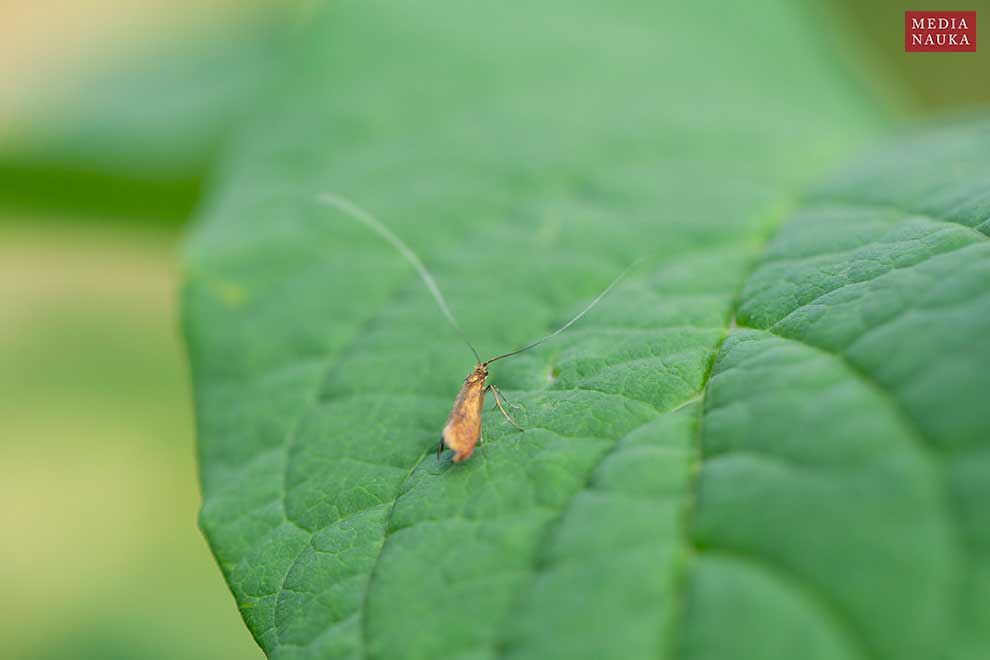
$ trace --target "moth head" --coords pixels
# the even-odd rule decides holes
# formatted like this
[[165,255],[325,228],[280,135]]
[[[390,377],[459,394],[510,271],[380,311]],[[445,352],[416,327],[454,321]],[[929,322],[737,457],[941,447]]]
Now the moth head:
[[487,378],[488,372],[487,364],[483,363],[477,363],[474,368],[474,369],[468,377],[468,381],[475,382]]

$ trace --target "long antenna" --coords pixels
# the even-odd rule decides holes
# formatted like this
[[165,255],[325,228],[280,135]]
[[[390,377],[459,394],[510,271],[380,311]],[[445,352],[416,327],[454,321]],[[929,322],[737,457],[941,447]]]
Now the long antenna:
[[529,350],[558,335],[564,331],[577,321],[599,303],[642,259],[642,258],[636,260],[632,263],[621,273],[602,291],[580,312],[561,327],[552,333],[524,347],[514,351],[494,357],[481,364],[486,366],[492,362],[516,355]]
[[330,193],[323,193],[318,196],[318,200],[339,210],[354,219],[364,224],[382,237],[398,251],[415,269],[432,295],[446,319],[472,351],[478,363],[482,362],[479,354],[470,342],[453,315],[434,279],[423,263],[410,247],[369,212],[361,208],[346,198]]

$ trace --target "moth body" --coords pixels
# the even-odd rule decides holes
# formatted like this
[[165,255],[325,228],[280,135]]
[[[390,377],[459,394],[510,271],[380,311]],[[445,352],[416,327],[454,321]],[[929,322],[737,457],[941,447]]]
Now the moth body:
[[462,462],[470,457],[480,437],[481,427],[482,408],[487,388],[485,382],[487,375],[487,366],[478,363],[465,380],[455,400],[442,433],[442,437],[438,450],[438,456],[444,446],[454,451],[453,462]]

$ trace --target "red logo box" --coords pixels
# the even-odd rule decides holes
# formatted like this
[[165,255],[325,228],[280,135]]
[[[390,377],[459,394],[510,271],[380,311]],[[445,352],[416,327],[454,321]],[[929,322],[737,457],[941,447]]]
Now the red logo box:
[[905,52],[976,52],[976,11],[905,11]]

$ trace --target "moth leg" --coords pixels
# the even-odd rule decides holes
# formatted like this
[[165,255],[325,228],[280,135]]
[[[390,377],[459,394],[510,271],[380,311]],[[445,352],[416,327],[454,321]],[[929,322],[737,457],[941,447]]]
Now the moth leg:
[[511,408],[516,410],[521,409],[521,406],[513,403],[507,399],[502,391],[498,387],[493,384],[489,384],[489,386],[496,395],[501,398],[503,402]]
[[497,389],[494,385],[490,384],[486,388],[486,390],[491,389],[497,406],[500,411],[510,424],[520,431],[524,430],[511,418],[502,405],[501,398]]
[[444,441],[442,435],[441,437],[438,444],[436,453],[438,462],[440,460],[442,452],[444,448]]

